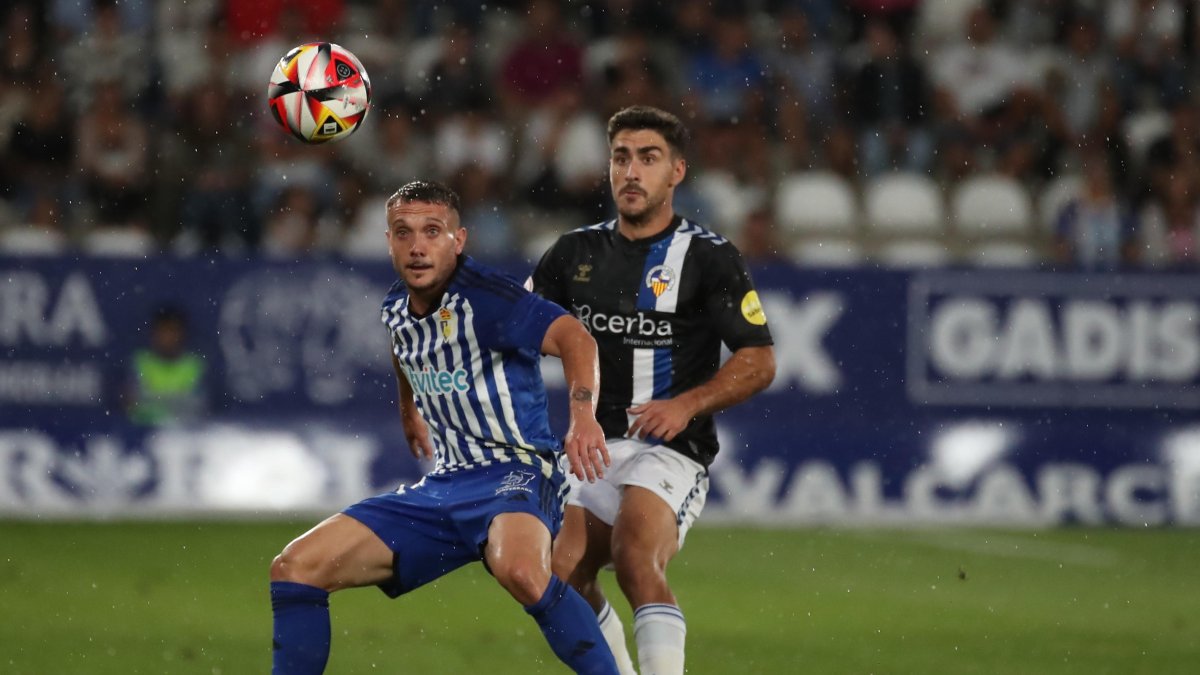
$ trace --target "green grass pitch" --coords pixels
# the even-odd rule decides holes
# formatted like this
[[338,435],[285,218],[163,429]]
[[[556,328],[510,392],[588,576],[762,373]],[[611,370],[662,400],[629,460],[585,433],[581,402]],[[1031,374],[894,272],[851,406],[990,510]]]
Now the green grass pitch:
[[[1081,675],[1193,673],[1200,662],[1200,531],[1063,529],[1049,531],[800,529],[760,530],[700,525],[672,567],[672,580],[688,620],[688,673],[703,675],[762,673],[1076,673]],[[0,522],[0,671],[12,675],[172,673],[236,674],[269,672],[271,619],[267,597],[267,570],[272,555],[312,523],[172,522],[99,524]],[[566,672],[550,653],[533,623],[477,564],[393,602],[374,589],[349,590],[332,597],[334,645],[328,673],[529,674]],[[611,597],[618,597],[611,573],[604,578]],[[629,608],[616,601],[629,631]]]

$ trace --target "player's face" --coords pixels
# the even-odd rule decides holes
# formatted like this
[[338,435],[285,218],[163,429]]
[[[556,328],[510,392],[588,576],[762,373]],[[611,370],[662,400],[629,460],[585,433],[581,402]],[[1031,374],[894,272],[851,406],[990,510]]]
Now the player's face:
[[396,202],[387,210],[389,252],[394,267],[411,293],[436,290],[448,281],[456,266],[456,258],[463,250],[466,240],[466,231],[459,226],[458,214],[446,205],[417,202]]
[[667,143],[660,133],[653,130],[642,129],[638,130],[622,130],[615,135],[610,145],[610,180],[612,192],[619,213],[623,219],[632,223],[641,223],[649,220],[671,201],[674,187],[683,179],[686,167],[684,160],[673,156]]

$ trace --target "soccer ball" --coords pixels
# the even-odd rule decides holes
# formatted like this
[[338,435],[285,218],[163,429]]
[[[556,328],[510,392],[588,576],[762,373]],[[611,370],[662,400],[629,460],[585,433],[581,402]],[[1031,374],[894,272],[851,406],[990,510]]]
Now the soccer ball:
[[360,126],[369,109],[371,94],[370,80],[361,62],[349,51],[339,45],[327,42],[314,42],[295,47],[284,56],[273,70],[268,90],[268,105],[276,121],[288,132],[306,143],[317,144],[346,138]]

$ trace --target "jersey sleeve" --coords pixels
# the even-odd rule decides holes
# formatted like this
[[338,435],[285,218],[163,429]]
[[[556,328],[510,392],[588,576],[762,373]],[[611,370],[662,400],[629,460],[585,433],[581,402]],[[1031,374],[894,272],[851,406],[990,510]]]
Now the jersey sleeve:
[[526,349],[540,351],[544,337],[551,323],[567,313],[560,306],[541,297],[521,289],[514,288],[510,294],[490,297],[486,308],[477,311],[482,322],[477,332],[480,345],[488,349],[499,351]]
[[568,290],[563,272],[566,266],[567,252],[567,245],[561,236],[543,255],[535,269],[531,278],[533,292],[560,306],[565,307],[568,300],[567,294]]
[[773,345],[773,341],[761,303],[752,281],[751,276],[740,253],[731,243],[714,247],[705,261],[706,308],[723,343],[732,351],[745,347]]

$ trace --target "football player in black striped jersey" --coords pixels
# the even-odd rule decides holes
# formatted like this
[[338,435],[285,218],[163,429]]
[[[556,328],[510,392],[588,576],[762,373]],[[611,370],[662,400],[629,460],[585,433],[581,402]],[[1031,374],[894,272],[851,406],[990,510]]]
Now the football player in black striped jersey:
[[[686,128],[675,115],[647,106],[632,106],[609,119],[610,181],[618,218],[564,234],[542,258],[531,279],[533,289],[573,313],[591,331],[600,351],[601,384],[597,415],[605,433],[613,464],[601,481],[574,484],[562,529],[554,544],[554,572],[571,583],[591,603],[623,674],[634,673],[621,624],[596,582],[599,570],[611,564],[634,613],[635,640],[641,675],[682,675],[684,668],[685,620],[665,573],[704,504],[708,488],[708,469],[718,450],[712,414],[745,400],[771,383],[775,370],[772,338],[753,283],[739,252],[728,240],[677,215],[673,207],[674,190],[686,176]],[[721,344],[729,348],[732,357],[720,363]]]

